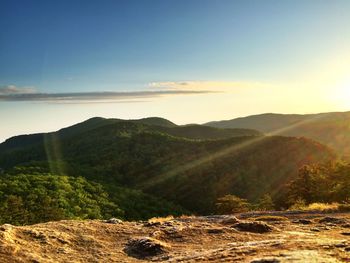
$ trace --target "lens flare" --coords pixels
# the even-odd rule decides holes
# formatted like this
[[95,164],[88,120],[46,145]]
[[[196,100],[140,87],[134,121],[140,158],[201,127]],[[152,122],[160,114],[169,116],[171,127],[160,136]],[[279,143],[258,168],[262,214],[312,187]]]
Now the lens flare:
[[63,158],[61,147],[60,139],[58,135],[54,133],[48,133],[44,135],[44,143],[47,159],[49,165],[50,171],[53,174],[60,175],[64,175],[66,170],[65,168],[65,164]]

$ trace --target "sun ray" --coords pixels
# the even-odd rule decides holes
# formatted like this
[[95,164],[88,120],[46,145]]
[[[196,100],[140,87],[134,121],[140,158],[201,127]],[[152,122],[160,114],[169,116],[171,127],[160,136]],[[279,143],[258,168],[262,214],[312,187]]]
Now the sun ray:
[[241,150],[250,146],[261,142],[267,139],[272,136],[277,136],[282,134],[287,131],[298,127],[302,125],[313,121],[327,117],[325,113],[324,115],[317,115],[307,119],[298,122],[287,126],[269,133],[264,136],[250,137],[246,137],[247,140],[243,142],[238,144],[232,145],[214,153],[211,153],[189,163],[184,163],[165,173],[160,174],[155,177],[153,177],[146,181],[141,185],[141,188],[145,189],[151,186],[166,180],[177,175],[205,164],[209,162],[227,155],[239,150]]
[[48,133],[44,135],[44,144],[48,163],[50,170],[52,174],[64,175],[66,170],[65,164],[63,158],[61,147],[60,140],[58,135],[54,133]]

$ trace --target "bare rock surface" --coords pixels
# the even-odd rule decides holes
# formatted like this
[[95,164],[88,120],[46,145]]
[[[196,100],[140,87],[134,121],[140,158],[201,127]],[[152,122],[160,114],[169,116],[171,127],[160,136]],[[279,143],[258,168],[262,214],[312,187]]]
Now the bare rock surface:
[[[264,216],[255,214],[231,216],[185,217],[160,219],[151,223],[118,221],[109,223],[97,220],[85,221],[65,221],[51,222],[28,226],[17,227],[8,224],[0,226],[0,262],[6,263],[27,262],[132,262],[253,262],[258,263],[271,262],[350,262],[350,238],[348,225],[350,221],[350,214],[323,214],[317,213],[305,214],[280,213],[276,218],[268,214]],[[308,224],[303,224],[299,220],[309,219]]]

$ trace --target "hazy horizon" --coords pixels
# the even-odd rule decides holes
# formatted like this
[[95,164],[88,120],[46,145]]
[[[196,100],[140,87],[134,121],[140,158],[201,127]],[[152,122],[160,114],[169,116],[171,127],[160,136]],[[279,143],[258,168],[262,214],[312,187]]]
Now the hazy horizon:
[[233,118],[225,119],[210,120],[203,122],[193,122],[187,123],[183,122],[176,122],[170,119],[162,117],[163,116],[144,116],[137,118],[126,118],[110,117],[94,116],[86,118],[87,119],[78,120],[75,122],[58,127],[51,130],[43,130],[39,131],[39,130],[32,132],[15,134],[8,137],[3,138],[5,139],[0,138],[0,143],[1,143],[12,137],[14,137],[20,135],[28,135],[32,134],[41,133],[54,132],[64,128],[66,128],[76,124],[79,123],[83,122],[95,117],[98,117],[110,119],[111,119],[134,120],[146,118],[153,118],[153,117],[157,118],[157,117],[169,120],[177,125],[185,125],[196,124],[203,125],[209,122],[216,121],[225,121],[234,119],[239,118],[243,118],[258,115],[270,114],[285,115],[303,115],[329,113],[346,113],[350,112],[350,111],[339,111],[335,112],[325,112],[303,113],[289,113],[267,112],[248,115],[232,117]]

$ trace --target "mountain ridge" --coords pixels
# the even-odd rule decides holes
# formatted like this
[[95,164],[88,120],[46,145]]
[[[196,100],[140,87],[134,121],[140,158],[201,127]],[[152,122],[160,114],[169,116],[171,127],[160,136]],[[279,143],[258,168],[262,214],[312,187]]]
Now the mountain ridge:
[[[93,117],[81,122],[58,130],[54,132],[18,135],[9,138],[2,143],[0,143],[0,150],[6,150],[6,146],[11,147],[22,147],[28,145],[37,143],[44,140],[44,135],[56,134],[63,137],[73,136],[82,132],[87,132],[102,127],[110,125],[115,125],[123,123],[131,123],[147,125],[148,127],[156,126],[164,132],[174,136],[178,136],[190,139],[205,139],[226,138],[231,136],[254,135],[261,135],[261,133],[257,131],[249,129],[217,129],[214,127],[210,127],[197,124],[183,125],[177,125],[166,119],[158,117],[150,117],[138,119],[131,119],[127,120],[121,119],[97,117]],[[187,134],[186,129],[190,132]],[[205,133],[201,136],[199,135]]]
[[301,137],[306,137],[323,143],[336,150],[343,156],[350,156],[350,111],[345,112],[330,112],[314,114],[284,114],[268,113],[236,118],[228,120],[210,122],[203,124],[211,127],[224,128],[242,128],[255,129],[264,133],[274,135]]

